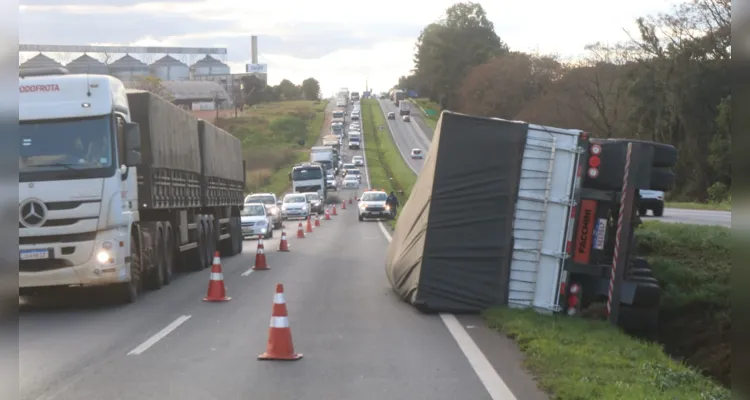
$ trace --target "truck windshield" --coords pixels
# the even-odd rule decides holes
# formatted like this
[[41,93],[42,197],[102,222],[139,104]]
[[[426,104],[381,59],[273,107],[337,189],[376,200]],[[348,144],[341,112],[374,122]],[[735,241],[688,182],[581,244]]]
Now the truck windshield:
[[322,173],[321,168],[297,168],[292,171],[292,180],[305,180],[322,179],[323,177]]
[[115,165],[112,141],[113,126],[111,116],[100,116],[94,118],[33,121],[21,121],[19,128],[20,137],[19,170],[20,174],[55,171],[94,170],[109,170]]

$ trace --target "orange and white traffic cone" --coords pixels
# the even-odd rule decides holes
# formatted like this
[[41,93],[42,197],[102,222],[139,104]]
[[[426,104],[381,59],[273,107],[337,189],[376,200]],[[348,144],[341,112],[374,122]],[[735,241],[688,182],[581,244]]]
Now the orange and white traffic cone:
[[223,279],[223,276],[220,259],[220,253],[216,250],[211,270],[207,296],[203,298],[203,301],[208,302],[226,302],[232,299],[226,295],[226,290]]
[[301,222],[300,222],[298,226],[297,234],[297,238],[302,239],[304,239],[305,238],[305,234],[303,226]]
[[313,228],[311,222],[311,216],[308,216],[305,233],[311,233],[313,232]]
[[261,237],[258,241],[255,263],[253,270],[268,270],[269,268],[267,264],[265,255],[264,250],[263,238]]
[[346,210],[346,201],[343,201],[342,204],[342,210]]
[[258,356],[258,360],[283,360],[290,361],[302,359],[303,355],[299,353],[295,353],[284,295],[283,285],[279,283],[276,287],[276,293],[275,293],[266,351]]
[[278,251],[281,252],[288,252],[290,251],[285,231],[282,230],[281,235],[281,239],[279,245]]
[[337,216],[337,214],[338,216],[336,207],[334,204],[333,209],[332,215],[334,216]]
[[331,220],[330,213],[329,209],[327,208],[325,211],[325,220]]
[[321,225],[320,221],[320,217],[317,215],[316,214],[315,219],[314,226],[316,227],[320,227]]

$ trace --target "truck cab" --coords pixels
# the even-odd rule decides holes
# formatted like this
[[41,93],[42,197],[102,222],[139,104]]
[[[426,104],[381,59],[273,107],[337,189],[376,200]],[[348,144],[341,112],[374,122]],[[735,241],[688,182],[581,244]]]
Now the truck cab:
[[138,220],[137,203],[137,172],[135,166],[140,163],[140,154],[134,150],[138,145],[138,125],[130,122],[131,115],[124,85],[113,77],[102,75],[71,75],[61,71],[29,76],[21,75],[19,81],[19,128],[20,138],[19,171],[19,284],[22,294],[56,287],[117,285],[123,288],[130,279],[131,226]]
[[327,190],[326,175],[324,167],[320,164],[316,163],[306,163],[295,165],[289,175],[289,178],[292,184],[293,193],[302,193],[315,192],[319,194],[324,201],[327,197]]

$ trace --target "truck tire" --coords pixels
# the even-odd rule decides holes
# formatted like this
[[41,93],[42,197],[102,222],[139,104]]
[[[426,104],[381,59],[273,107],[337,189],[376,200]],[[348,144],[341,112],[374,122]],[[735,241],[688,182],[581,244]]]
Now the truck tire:
[[140,252],[141,247],[140,238],[140,231],[138,226],[134,224],[130,240],[130,281],[128,282],[119,284],[115,292],[119,303],[131,304],[136,301],[142,290],[142,260]]
[[644,308],[621,305],[618,325],[626,332],[635,336],[650,340],[654,339],[658,336],[659,324],[659,311],[658,306]]
[[205,268],[205,249],[204,230],[201,218],[196,218],[196,227],[195,234],[197,247],[194,249],[184,252],[184,261],[190,271],[199,271]]
[[596,143],[600,144],[605,143],[635,143],[644,144],[652,147],[654,152],[653,155],[652,166],[657,167],[672,167],[676,165],[678,157],[678,151],[674,146],[667,144],[649,141],[626,139],[592,139],[591,143]]
[[163,227],[160,221],[155,223],[149,223],[149,230],[146,234],[149,245],[147,249],[148,257],[147,257],[150,268],[148,271],[147,286],[148,290],[158,290],[162,288],[164,283],[164,276],[163,253],[164,249],[163,242]]
[[661,205],[653,209],[653,213],[655,217],[662,217],[664,213],[664,207],[665,206]]
[[204,245],[205,249],[204,254],[204,268],[208,268],[212,263],[213,258],[215,249],[215,244],[212,239],[213,237],[213,225],[207,214],[202,216],[204,231]]
[[236,217],[236,236],[235,234],[236,242],[236,254],[241,254],[243,250],[244,246],[244,238],[242,234],[241,225],[241,219],[240,217]]
[[170,222],[165,222],[164,229],[165,234],[164,237],[164,257],[163,261],[164,269],[164,278],[163,282],[165,286],[170,284],[172,281],[174,273],[174,268],[175,254],[173,234],[172,228]]

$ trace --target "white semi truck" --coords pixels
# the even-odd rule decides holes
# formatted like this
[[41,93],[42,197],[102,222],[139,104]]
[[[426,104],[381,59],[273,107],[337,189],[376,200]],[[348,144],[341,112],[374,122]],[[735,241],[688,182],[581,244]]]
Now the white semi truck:
[[65,69],[21,71],[19,86],[20,155],[19,160],[19,294],[31,294],[71,287],[107,287],[122,302],[133,302],[144,289],[158,289],[169,283],[178,265],[198,271],[211,265],[214,250],[220,248],[223,257],[241,253],[242,241],[239,212],[243,205],[244,169],[240,143],[236,138],[153,94],[141,91],[127,91],[121,81],[110,76],[69,74]]
[[310,161],[312,163],[317,163],[323,165],[326,171],[334,172],[335,162],[334,149],[330,147],[326,146],[316,146],[311,148]]
[[325,200],[327,197],[327,190],[326,175],[324,167],[318,163],[305,163],[295,165],[289,175],[289,179],[292,184],[292,188],[293,192],[300,193],[314,192],[318,193],[321,198]]

